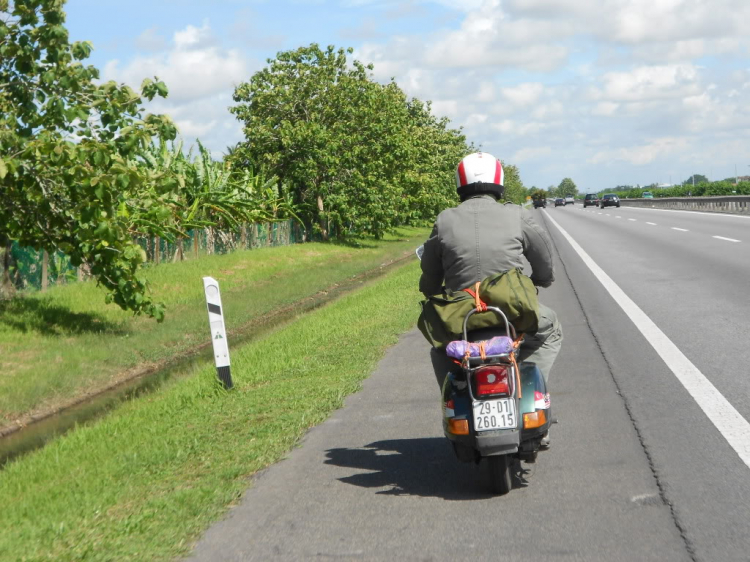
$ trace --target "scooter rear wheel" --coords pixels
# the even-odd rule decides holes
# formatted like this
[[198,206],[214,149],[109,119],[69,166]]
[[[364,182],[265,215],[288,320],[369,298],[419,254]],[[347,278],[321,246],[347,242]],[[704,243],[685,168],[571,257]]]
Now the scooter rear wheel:
[[492,489],[496,494],[503,495],[507,494],[512,488],[511,473],[512,460],[511,456],[507,455],[498,455],[486,457],[489,467],[490,476]]

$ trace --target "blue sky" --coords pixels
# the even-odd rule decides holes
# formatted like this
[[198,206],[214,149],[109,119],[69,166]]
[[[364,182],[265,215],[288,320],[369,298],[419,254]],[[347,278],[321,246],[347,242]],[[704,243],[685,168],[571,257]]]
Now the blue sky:
[[517,165],[526,186],[547,187],[571,176],[582,193],[623,184],[676,183],[697,172],[714,179],[750,174],[750,42],[745,23],[750,21],[750,2],[743,0],[416,0],[401,2],[370,0],[307,0],[285,1],[243,0],[129,0],[69,0],[66,7],[71,40],[92,40],[95,49],[90,61],[102,70],[103,77],[138,86],[143,78],[158,75],[170,87],[170,99],[156,102],[148,109],[172,115],[188,145],[198,138],[218,155],[242,138],[240,125],[227,111],[234,85],[246,80],[278,52],[313,43],[355,48],[355,58],[375,64],[374,78],[385,82],[392,76],[409,95],[433,102],[434,112],[463,128],[469,139],[503,161]]

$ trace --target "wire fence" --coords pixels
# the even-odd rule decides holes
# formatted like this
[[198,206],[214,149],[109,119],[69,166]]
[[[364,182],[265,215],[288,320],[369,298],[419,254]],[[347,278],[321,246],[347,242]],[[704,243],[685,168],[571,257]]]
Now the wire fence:
[[[147,263],[154,264],[166,263],[194,259],[202,255],[224,254],[239,250],[247,250],[269,247],[290,245],[304,241],[304,230],[294,221],[246,225],[234,232],[220,231],[212,228],[188,231],[188,238],[169,241],[158,237],[140,238],[135,241],[146,251]],[[11,281],[18,290],[27,290],[31,289],[44,290],[51,286],[65,284],[86,279],[89,275],[85,266],[78,268],[72,265],[68,256],[61,252],[49,253],[11,243],[10,249],[10,264],[8,271]],[[2,253],[6,250],[0,247],[0,278],[4,272]]]

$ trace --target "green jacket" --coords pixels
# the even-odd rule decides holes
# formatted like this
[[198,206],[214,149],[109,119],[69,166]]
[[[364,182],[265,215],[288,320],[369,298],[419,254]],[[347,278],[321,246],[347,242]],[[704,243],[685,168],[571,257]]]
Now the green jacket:
[[488,194],[469,198],[457,206],[441,212],[436,221],[430,237],[425,243],[421,264],[422,272],[419,289],[426,296],[441,293],[444,285],[447,290],[456,291],[469,287],[492,275],[515,268],[523,268],[522,256],[526,257],[532,268],[531,280],[537,285],[547,288],[554,280],[552,245],[545,231],[534,221],[531,212],[517,205],[499,203]]

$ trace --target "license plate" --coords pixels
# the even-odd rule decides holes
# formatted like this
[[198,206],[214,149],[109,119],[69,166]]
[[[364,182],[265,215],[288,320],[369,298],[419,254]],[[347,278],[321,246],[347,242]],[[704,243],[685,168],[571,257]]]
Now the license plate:
[[475,401],[473,404],[474,426],[476,431],[487,431],[501,429],[517,428],[517,417],[515,401],[513,398],[502,398],[493,400]]

